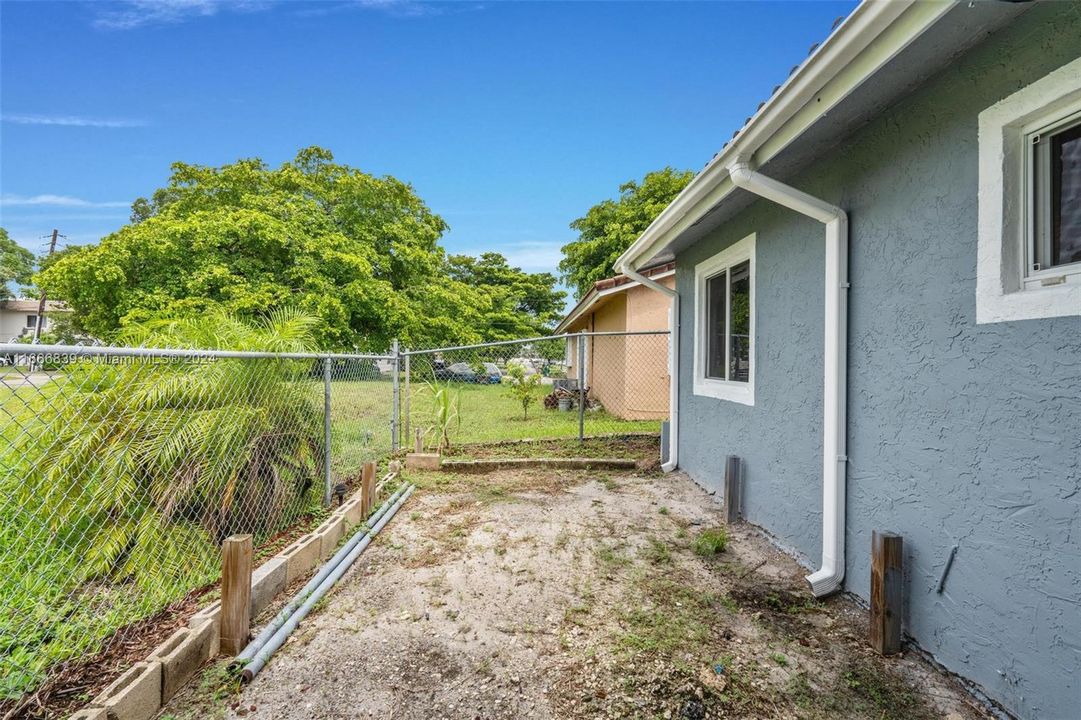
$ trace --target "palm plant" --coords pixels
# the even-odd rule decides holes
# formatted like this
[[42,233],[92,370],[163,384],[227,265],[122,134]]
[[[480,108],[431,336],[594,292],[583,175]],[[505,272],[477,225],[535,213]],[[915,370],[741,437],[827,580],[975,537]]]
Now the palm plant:
[[[0,488],[16,510],[2,523],[19,534],[21,546],[11,583],[11,610],[13,650],[61,659],[86,644],[86,638],[60,637],[83,621],[100,640],[104,622],[92,623],[91,616],[109,615],[114,628],[159,608],[215,577],[221,539],[238,531],[264,537],[319,503],[314,481],[322,475],[322,403],[309,378],[310,363],[296,360],[215,358],[170,362],[138,359],[128,363],[73,363],[53,384],[56,390],[40,404],[33,432],[26,432],[8,457],[16,458],[0,477]],[[254,324],[220,312],[191,318],[152,321],[127,330],[118,339],[125,344],[153,347],[299,352],[311,349],[315,318],[287,309]],[[53,627],[38,638],[21,640],[16,628],[32,625],[31,615],[62,601],[71,605],[67,615],[39,619]]]

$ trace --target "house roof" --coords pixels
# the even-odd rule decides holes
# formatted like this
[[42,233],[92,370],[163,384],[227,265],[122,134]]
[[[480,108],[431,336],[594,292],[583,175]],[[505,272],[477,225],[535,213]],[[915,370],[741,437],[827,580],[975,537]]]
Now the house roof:
[[[624,275],[618,275],[596,281],[590,289],[557,326],[554,332],[557,334],[562,333],[586,313],[595,308],[606,298],[614,294],[624,292],[641,284]],[[658,278],[668,276],[674,273],[675,265],[674,261],[668,261],[640,271],[642,275],[652,278]]]
[[[33,299],[18,298],[14,299],[0,301],[0,310],[16,312],[26,312],[37,313],[39,306],[39,300]],[[70,308],[61,301],[56,301],[46,300],[46,312],[70,312]]]
[[753,201],[753,195],[734,186],[727,170],[736,160],[749,163],[782,182],[840,143],[845,137],[892,105],[976,43],[1029,9],[1030,3],[919,2],[911,0],[864,0],[798,65],[692,181],[617,260],[616,267],[640,267],[684,249]]

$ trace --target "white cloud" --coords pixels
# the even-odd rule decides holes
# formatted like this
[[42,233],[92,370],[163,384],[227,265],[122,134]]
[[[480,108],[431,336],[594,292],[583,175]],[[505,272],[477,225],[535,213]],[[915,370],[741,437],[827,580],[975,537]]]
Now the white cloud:
[[272,3],[266,0],[125,0],[101,7],[93,23],[95,27],[108,30],[127,30],[150,25],[174,24],[201,17],[210,17],[224,11],[247,12],[259,11],[268,8]]
[[[497,248],[486,248],[502,253],[507,259],[510,265],[519,267],[526,272],[550,272],[558,275],[557,265],[562,257],[561,248],[564,242],[558,241],[522,241],[501,246]],[[484,250],[472,252],[472,254],[478,254]]]
[[42,194],[31,196],[26,196],[7,194],[0,197],[0,206],[41,206],[64,207],[93,208],[125,208],[130,206],[130,202],[122,201],[115,201],[97,202],[69,196],[50,194]]
[[107,119],[65,115],[10,114],[3,114],[2,121],[10,123],[28,125],[64,126],[75,127],[126,128],[146,126],[146,121],[134,119]]

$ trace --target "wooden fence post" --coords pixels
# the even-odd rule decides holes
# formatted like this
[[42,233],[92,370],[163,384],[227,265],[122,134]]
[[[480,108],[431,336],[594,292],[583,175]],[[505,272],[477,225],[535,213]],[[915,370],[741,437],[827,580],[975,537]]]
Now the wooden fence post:
[[376,462],[366,462],[363,466],[361,484],[361,501],[362,517],[367,518],[371,511],[374,501],[375,486]]
[[421,428],[415,428],[415,443],[414,452],[420,454],[418,453],[423,453],[423,436]]
[[247,644],[250,637],[250,611],[253,547],[251,535],[235,535],[226,539],[222,548],[221,613],[221,651],[227,655],[237,655]]
[[742,464],[740,458],[734,455],[729,455],[726,461],[723,503],[727,522],[732,523],[737,522],[741,516],[741,476]]
[[872,532],[872,551],[870,621],[869,639],[872,649],[883,655],[897,654],[901,648],[901,620],[903,596],[903,547],[902,536],[891,533]]

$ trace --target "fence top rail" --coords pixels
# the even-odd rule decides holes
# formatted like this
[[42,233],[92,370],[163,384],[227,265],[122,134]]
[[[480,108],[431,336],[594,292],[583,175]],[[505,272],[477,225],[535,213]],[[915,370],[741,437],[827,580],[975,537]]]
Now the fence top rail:
[[644,330],[640,331],[615,331],[581,332],[568,333],[557,335],[543,336],[465,345],[432,348],[403,351],[400,355],[407,356],[475,349],[501,346],[525,344],[535,342],[558,340],[564,340],[577,337],[629,336],[652,335],[669,335],[669,330]]
[[10,343],[0,343],[0,355],[41,356],[124,357],[193,359],[197,358],[226,359],[335,360],[394,360],[394,355],[335,353],[283,353],[256,351],[241,351],[189,349],[66,345],[57,345]]

